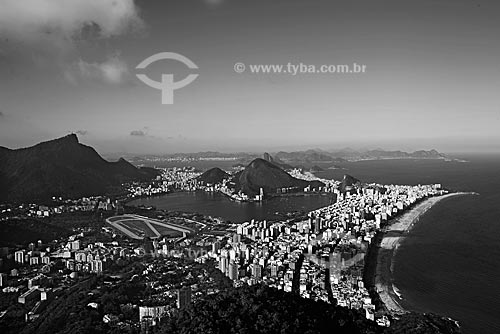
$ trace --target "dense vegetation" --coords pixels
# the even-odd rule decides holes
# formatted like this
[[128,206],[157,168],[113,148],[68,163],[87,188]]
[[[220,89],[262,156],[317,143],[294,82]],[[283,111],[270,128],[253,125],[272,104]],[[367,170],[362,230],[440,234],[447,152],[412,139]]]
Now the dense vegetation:
[[[142,278],[142,273],[145,268],[145,264],[161,263],[160,259],[147,259],[125,262],[123,266],[116,265],[113,271],[113,277],[105,275],[100,276],[84,274],[70,287],[57,293],[51,301],[45,304],[38,318],[26,324],[24,316],[34,305],[26,306],[17,302],[17,293],[0,293],[0,311],[8,310],[7,314],[0,319],[0,333],[4,334],[13,333],[31,334],[74,333],[140,333],[138,305],[175,305],[175,297],[161,296]],[[182,283],[202,285],[197,278],[205,271],[217,284],[209,286],[223,290],[231,288],[231,281],[220,272],[211,262],[206,264],[196,263],[188,259],[170,259],[164,267],[149,276],[163,286],[168,285],[180,287]],[[116,326],[112,326],[103,322],[104,315],[114,315],[120,324]],[[89,306],[93,302],[95,307]]]
[[66,213],[54,215],[44,218],[29,217],[0,221],[0,247],[8,246],[23,245],[25,246],[31,242],[35,243],[39,240],[46,243],[56,239],[60,239],[73,234],[75,229],[85,229],[92,228],[98,231],[103,225],[103,218],[100,217],[100,213],[90,212],[76,212],[72,213]]
[[[156,334],[173,333],[308,333],[329,333],[432,334],[460,334],[458,327],[451,321],[432,314],[419,314],[411,313],[394,322],[390,328],[379,327],[374,322],[366,320],[363,312],[302,298],[298,295],[263,286],[245,286],[237,289],[229,288],[222,292],[204,297],[195,302],[191,307],[175,313],[151,332]],[[40,334],[67,333],[139,333],[141,329],[137,326],[138,310],[135,306],[149,294],[147,286],[140,282],[128,279],[118,282],[103,284],[103,278],[93,276],[84,279],[51,302],[40,318],[26,325],[23,314],[23,307],[12,299],[3,301],[11,303],[10,310],[19,310],[0,320],[0,333]],[[104,314],[112,314],[118,316],[123,325],[119,327],[112,327],[102,322]],[[136,263],[126,276],[141,271],[142,266]],[[97,309],[87,305],[93,302],[97,303]]]
[[244,287],[237,289],[231,289],[195,303],[192,308],[181,311],[158,329],[157,333],[328,333],[382,333],[382,329],[373,322],[366,320],[363,313],[357,311],[339,307],[323,302],[317,302],[299,297],[298,295],[263,286]]
[[410,313],[395,321],[390,328],[379,327],[373,322],[365,319],[363,311],[352,310],[323,302],[318,302],[302,298],[297,295],[264,286],[244,287],[237,289],[231,289],[208,298],[199,301],[190,308],[179,312],[167,320],[154,332],[159,334],[174,333],[281,333],[350,333],[417,334],[455,334],[460,332],[454,322],[435,315]]
[[[13,300],[8,300],[13,303],[9,306],[9,310],[19,309],[19,312],[11,312],[5,317],[0,320],[0,333],[46,334],[59,333],[65,333],[69,334],[76,333],[114,333],[115,329],[102,322],[104,314],[114,314],[119,316],[120,320],[126,323],[138,322],[139,318],[137,309],[133,305],[138,303],[149,292],[143,283],[127,280],[115,285],[111,282],[104,283],[102,277],[90,276],[83,279],[50,302],[39,318],[27,324],[25,323],[23,305]],[[138,333],[137,328],[132,327],[127,330],[122,329],[115,332]],[[88,303],[97,303],[97,308],[90,307]],[[131,272],[137,272],[143,266],[139,265],[138,269]]]
[[0,221],[0,246],[13,246],[21,244],[25,245],[31,242],[36,242],[39,240],[46,242],[66,236],[70,235],[71,231],[70,229],[54,225],[46,222],[40,219],[30,218],[26,219]]

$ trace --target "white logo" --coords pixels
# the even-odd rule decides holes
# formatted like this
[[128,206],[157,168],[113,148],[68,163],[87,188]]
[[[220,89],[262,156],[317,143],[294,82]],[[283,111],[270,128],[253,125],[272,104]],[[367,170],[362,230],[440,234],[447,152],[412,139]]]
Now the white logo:
[[[191,74],[182,80],[175,82],[173,74],[162,74],[162,78],[161,82],[155,81],[151,79],[144,74],[137,74],[136,76],[147,85],[156,89],[161,90],[162,94],[162,104],[174,104],[174,91],[190,84],[198,77],[198,74]],[[184,64],[191,69],[198,69],[197,65],[192,62],[191,60],[184,56],[173,52],[162,52],[149,57],[142,61],[135,69],[142,69],[159,60],[169,59],[176,60]]]

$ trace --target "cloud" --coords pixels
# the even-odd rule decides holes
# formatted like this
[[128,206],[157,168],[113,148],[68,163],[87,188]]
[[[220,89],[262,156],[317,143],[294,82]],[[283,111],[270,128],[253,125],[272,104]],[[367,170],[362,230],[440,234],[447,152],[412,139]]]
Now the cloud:
[[100,81],[113,84],[125,83],[131,74],[127,65],[117,54],[112,56],[111,56],[105,61],[101,63],[88,63],[81,59],[66,70],[65,75],[66,79],[73,83],[77,83],[81,79]]
[[[121,83],[125,81],[128,73],[128,68],[125,62],[115,53],[109,51],[99,54],[84,51],[89,50],[96,50],[95,46],[107,45],[104,50],[113,48],[112,44],[115,37],[124,36],[143,31],[145,24],[139,15],[139,9],[132,0],[0,0],[0,67],[28,68],[30,65],[42,70],[53,69],[61,72],[68,81],[75,83],[84,80],[100,81],[108,83]],[[90,61],[81,55],[92,54],[105,60]]]
[[138,136],[142,137],[146,136],[146,133],[144,131],[140,130],[133,130],[135,131],[131,131],[130,134],[132,136]]
[[146,138],[149,140],[161,140],[161,138],[159,138],[156,136],[150,133],[149,128],[148,126],[144,126],[141,130],[134,130],[130,132],[130,136],[137,137],[141,137]]
[[72,45],[77,40],[91,37],[100,38],[107,38],[122,35],[142,28],[144,24],[139,15],[133,0],[21,0],[1,0],[0,5],[0,37],[22,42],[31,45],[45,45],[62,49]]
[[1,110],[0,112],[0,118],[4,118],[5,116],[5,115]]
[[75,132],[77,133],[76,134],[84,136],[88,134],[88,131],[86,130],[79,130]]

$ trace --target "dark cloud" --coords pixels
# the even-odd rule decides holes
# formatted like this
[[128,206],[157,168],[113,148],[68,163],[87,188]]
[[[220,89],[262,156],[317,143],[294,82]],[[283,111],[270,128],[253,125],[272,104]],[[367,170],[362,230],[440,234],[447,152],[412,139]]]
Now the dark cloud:
[[109,38],[124,35],[130,32],[143,29],[144,23],[139,16],[139,10],[133,0],[75,0],[68,6],[64,0],[27,0],[23,1],[13,0],[4,0],[1,5],[0,16],[0,37],[8,38],[31,45],[48,44],[56,46],[60,49],[68,47],[77,40],[89,34],[104,38]]
[[0,118],[6,117],[5,116],[5,115],[1,110],[0,112]]
[[140,130],[133,130],[135,131],[131,131],[130,134],[132,136],[140,136],[142,137],[146,135],[146,133],[144,131]]
[[82,59],[82,55],[89,54],[83,49],[100,45],[104,41],[113,40],[117,37],[135,36],[142,33],[145,28],[145,22],[139,17],[140,11],[134,0],[72,0],[69,6],[65,0],[0,0],[0,57],[3,63],[7,62],[12,64],[25,66],[29,64],[42,68],[54,67],[62,71],[65,78],[72,83],[93,79],[112,84],[122,83],[131,78],[126,62],[108,47],[101,51],[105,57],[98,57],[99,61]]

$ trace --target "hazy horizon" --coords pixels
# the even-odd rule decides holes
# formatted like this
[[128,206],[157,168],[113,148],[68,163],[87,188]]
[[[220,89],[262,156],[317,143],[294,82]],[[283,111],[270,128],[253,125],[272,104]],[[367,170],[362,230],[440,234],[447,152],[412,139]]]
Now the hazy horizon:
[[[240,153],[251,154],[262,154],[266,153],[275,154],[279,152],[297,152],[309,150],[322,151],[332,153],[348,150],[360,152],[364,152],[372,150],[399,151],[410,153],[421,150],[430,151],[435,149],[440,153],[451,155],[458,155],[491,154],[496,155],[500,153],[495,151],[483,151],[479,150],[469,151],[442,151],[430,146],[426,147],[414,148],[410,146],[404,147],[395,147],[364,145],[347,145],[343,146],[335,145],[323,145],[309,146],[305,145],[274,147],[271,146],[267,147],[246,148],[225,149],[219,150],[213,149],[177,151],[149,152],[117,151],[103,151],[89,143],[85,141],[85,137],[80,136],[76,133],[70,133],[77,136],[80,144],[92,147],[101,155],[107,158],[115,158],[134,155],[140,156],[151,155],[155,156],[182,154],[190,154],[216,152],[226,154],[236,154]],[[35,142],[26,146],[14,147],[6,147],[13,150],[27,148],[46,141]],[[63,138],[64,137],[52,138],[48,139],[47,141]]]
[[[497,90],[500,85],[500,44],[498,40],[500,3],[493,1],[385,1],[379,2],[308,0],[246,1],[236,0],[145,1],[77,0],[70,7],[60,0],[6,0],[0,4],[0,146],[17,148],[60,137],[72,132],[78,133],[81,142],[94,147],[102,154],[120,152],[142,154],[212,151],[228,152],[247,151],[255,152],[319,148],[329,150],[347,147],[411,151],[436,149],[441,152],[500,152],[500,103]],[[193,72],[200,75],[192,84],[175,92],[175,104],[162,106],[160,91],[146,86],[136,76],[138,63],[153,54],[167,51],[181,54],[192,60],[200,69],[193,71],[175,61],[165,60],[150,66],[144,72],[157,81],[163,73],[173,73],[177,82]],[[233,65],[238,62],[248,64],[365,64],[367,69],[363,74],[268,74],[236,73]]]

